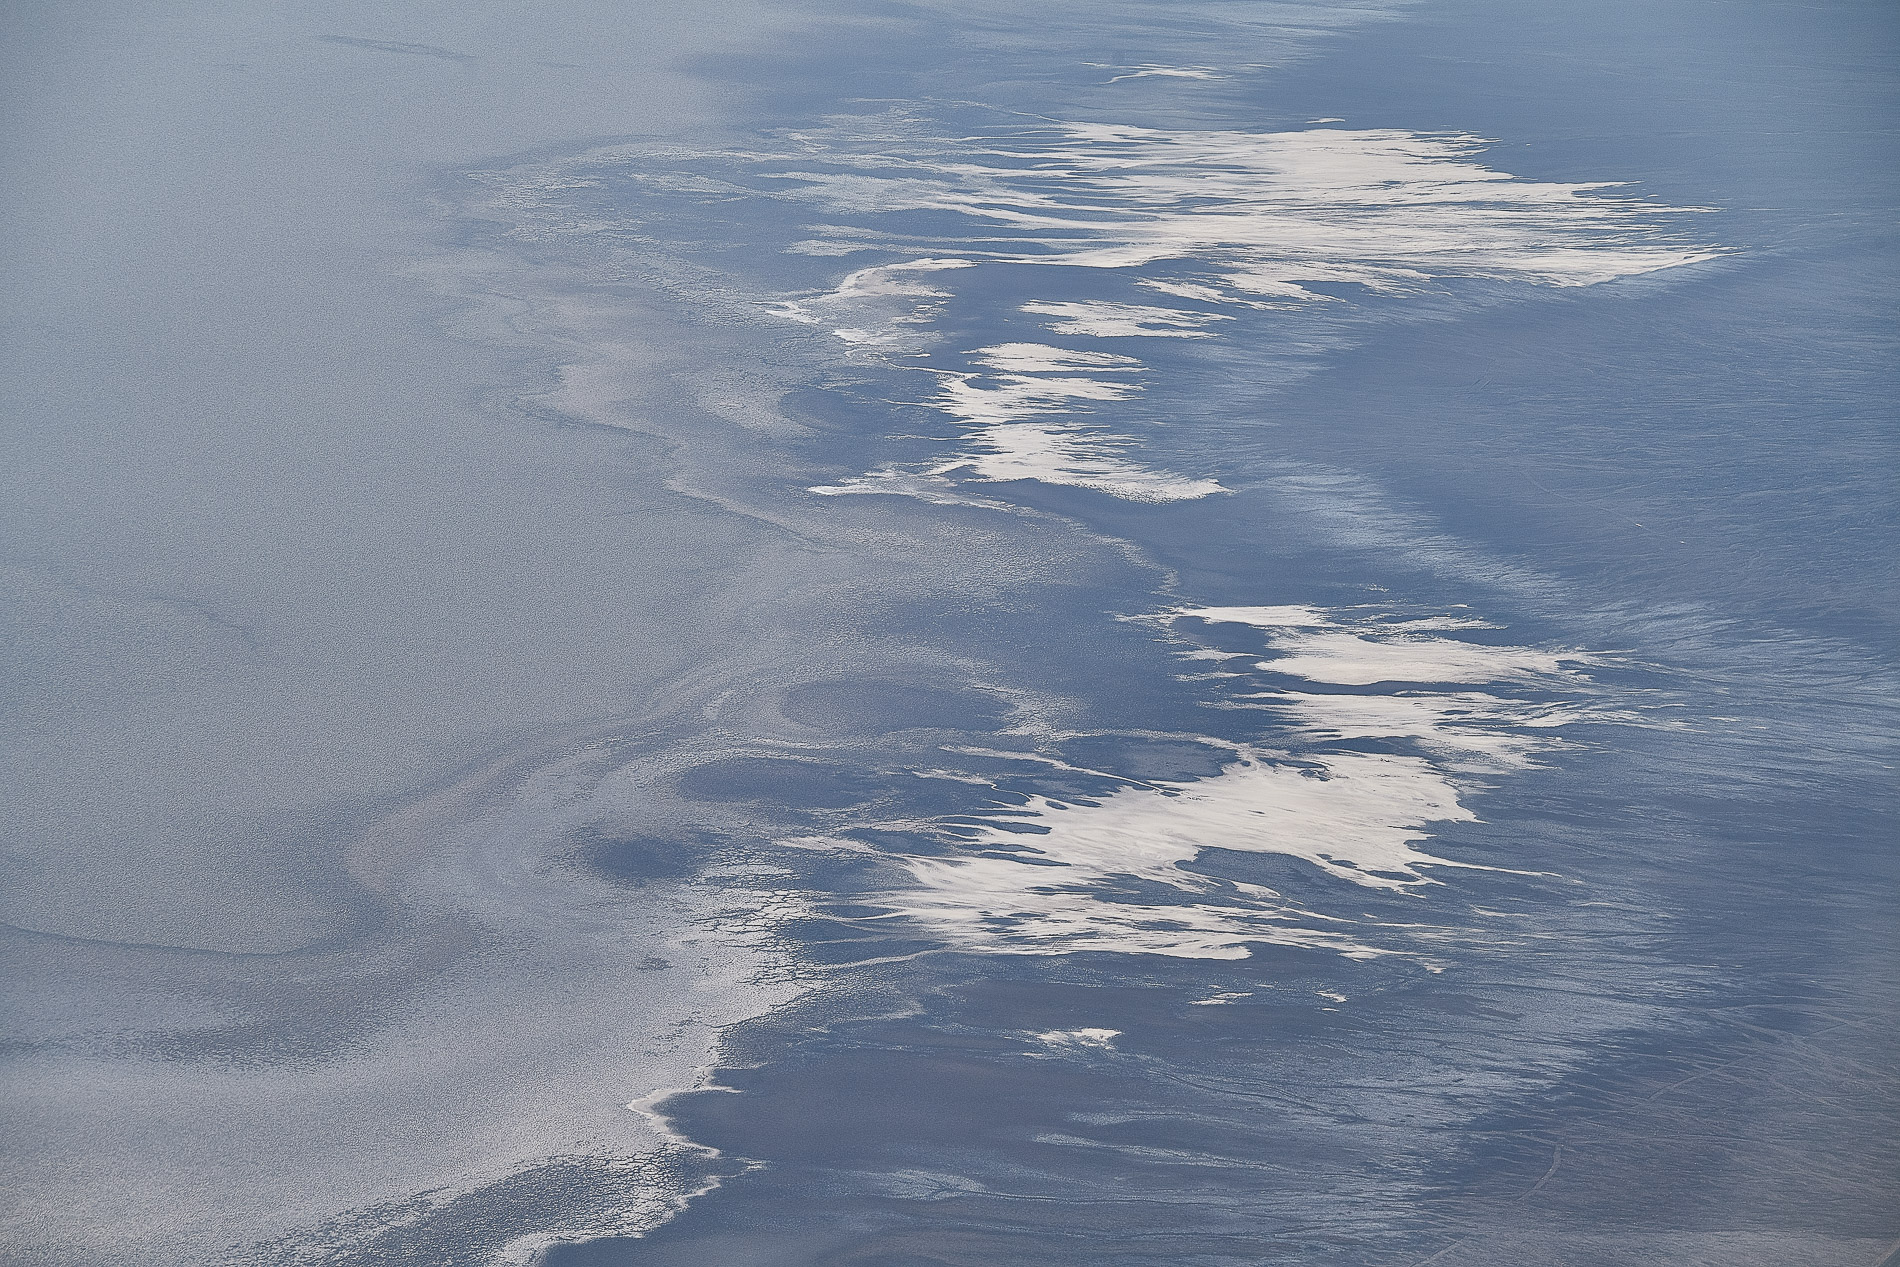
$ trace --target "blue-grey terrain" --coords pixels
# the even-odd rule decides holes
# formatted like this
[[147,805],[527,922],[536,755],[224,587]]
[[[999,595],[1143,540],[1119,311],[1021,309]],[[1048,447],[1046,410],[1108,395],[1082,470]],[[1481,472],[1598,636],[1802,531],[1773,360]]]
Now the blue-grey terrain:
[[1900,427],[1900,14],[1884,3],[1116,0],[1085,6],[881,0],[252,5],[53,2],[5,15],[6,835],[0,861],[0,1260],[10,1264],[956,1265],[1023,1264],[1882,1264],[1900,1250]]

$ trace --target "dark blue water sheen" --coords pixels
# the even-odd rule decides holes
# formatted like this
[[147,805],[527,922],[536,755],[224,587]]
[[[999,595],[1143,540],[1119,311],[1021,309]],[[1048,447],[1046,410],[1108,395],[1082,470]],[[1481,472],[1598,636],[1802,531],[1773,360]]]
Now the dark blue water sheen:
[[[719,832],[854,831],[866,855],[773,854],[819,900],[787,933],[793,954],[833,970],[802,1003],[730,1031],[718,1089],[669,1102],[676,1129],[723,1154],[724,1185],[648,1236],[558,1247],[549,1264],[1434,1263],[1877,1263],[1900,1235],[1895,797],[1896,565],[1896,33],[1888,7],[1435,4],[1312,43],[1313,57],[1228,81],[1160,85],[1117,106],[1138,126],[1261,129],[1312,119],[1492,137],[1488,164],[1538,180],[1621,180],[1661,206],[1712,208],[1683,230],[1728,252],[1708,263],[1571,290],[1452,281],[1407,301],[1247,320],[1245,336],[1147,350],[1146,452],[1177,472],[1217,471],[1230,494],[1157,506],[1037,482],[985,486],[991,510],[879,497],[812,506],[804,486],[907,460],[953,438],[888,369],[805,369],[782,340],[786,412],[813,429],[786,449],[784,479],[731,476],[762,504],[949,540],[973,524],[1042,561],[990,593],[951,578],[953,549],[917,555],[915,592],[864,600],[848,623],[865,645],[930,648],[934,669],[808,658],[793,683],[748,688],[834,752],[776,752],[688,726],[675,741],[703,756],[676,784],[708,817],[680,847],[719,853]],[[1353,887],[1287,855],[1211,849],[1190,865],[1215,885],[1260,884],[1399,953],[1367,959],[1272,944],[1231,960],[1109,953],[977,953],[879,912],[895,873],[876,857],[956,854],[957,841],[900,826],[982,813],[989,794],[905,776],[968,747],[1032,749],[1025,718],[1059,698],[1072,736],[1050,749],[1082,772],[1023,775],[1004,758],[960,758],[1011,796],[1099,800],[1135,779],[1205,780],[1210,750],[1156,735],[1273,738],[1274,714],[1213,707],[1238,688],[1185,682],[1153,628],[1111,620],[1178,602],[1478,611],[1503,645],[1600,648],[1591,688],[1642,712],[1644,724],[1584,719],[1544,767],[1467,788],[1481,821],[1440,823],[1427,849],[1492,870],[1437,868],[1422,892]],[[628,255],[678,295],[687,264],[794,291],[858,262],[772,254],[806,231],[753,189],[723,189],[702,219],[611,179],[565,203],[574,214],[630,216],[657,247]],[[911,13],[913,75],[885,63],[875,85],[933,121],[1104,114],[1102,91],[1026,33],[1014,51],[918,52],[971,32]],[[1264,62],[1156,13],[1117,28],[1127,65]],[[958,291],[939,316],[947,350],[1022,337],[1004,275]],[[669,872],[669,838],[603,831],[594,865],[633,881]],[[795,93],[758,89],[745,108],[778,127],[820,126],[822,66]],[[1165,924],[1179,898],[1132,877],[1113,901]],[[1210,626],[1213,644],[1259,655],[1252,631]],[[901,226],[922,237],[951,231],[920,215]]]

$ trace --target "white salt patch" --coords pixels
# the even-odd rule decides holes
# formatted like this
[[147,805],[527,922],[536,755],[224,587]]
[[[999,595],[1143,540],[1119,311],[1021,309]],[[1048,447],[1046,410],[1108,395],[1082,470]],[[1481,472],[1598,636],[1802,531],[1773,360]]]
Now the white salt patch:
[[1442,862],[1413,848],[1426,823],[1473,820],[1452,786],[1421,757],[1341,752],[1307,764],[1294,764],[1248,752],[1213,778],[1126,788],[1107,795],[1095,806],[1075,806],[1035,797],[1024,809],[1048,834],[1029,837],[988,827],[977,830],[972,843],[1023,849],[1038,859],[1099,874],[1135,877],[1186,890],[1204,890],[1209,882],[1179,868],[1207,847],[1299,857],[1342,879],[1376,888],[1401,888],[1421,881],[1417,867]]
[[1216,80],[1228,77],[1210,68],[1202,67],[1178,67],[1155,64],[1144,64],[1128,69],[1124,74],[1116,75],[1107,81],[1111,83],[1153,77],[1174,78],[1194,80]]
[[1130,372],[1142,368],[1142,363],[1135,358],[1104,352],[1070,350],[1042,344],[1016,342],[982,347],[969,355],[978,363],[1001,374],[1015,376],[1061,373]]
[[1209,1006],[1230,1005],[1240,999],[1252,997],[1252,991],[1244,992],[1228,992],[1217,994],[1207,998],[1190,1001],[1190,1005]]
[[[1418,845],[1443,824],[1475,821],[1461,799],[1460,776],[1524,770],[1559,743],[1555,730],[1606,715],[1587,706],[1480,691],[1415,689],[1371,693],[1265,690],[1210,699],[1215,706],[1273,708],[1288,722],[1301,756],[1203,738],[1198,741],[1233,755],[1217,775],[1200,779],[1146,782],[1077,768],[1038,753],[992,753],[1110,779],[1117,786],[1082,800],[1041,795],[942,827],[976,855],[902,859],[916,887],[890,895],[889,904],[957,947],[1005,953],[1054,954],[1087,949],[1197,957],[1237,958],[1258,942],[1329,949],[1357,957],[1384,952],[1363,936],[1373,925],[1324,920],[1259,885],[1216,880],[1189,868],[1207,850],[1276,854],[1302,860],[1333,879],[1372,889],[1407,890],[1429,883],[1430,868],[1472,866],[1426,852]],[[1374,610],[1284,605],[1181,607],[1138,619],[1176,628],[1188,620],[1257,628],[1269,648],[1288,653],[1259,666],[1340,685],[1398,681],[1490,682],[1583,690],[1590,684],[1574,666],[1594,661],[1576,652],[1478,645],[1421,630],[1482,627],[1467,614],[1401,619]],[[1195,647],[1175,653],[1185,658],[1229,660],[1247,653]],[[1411,751],[1365,752],[1344,746],[1371,739],[1403,744]]]
[[1547,677],[1563,673],[1565,663],[1586,663],[1590,660],[1577,652],[1486,646],[1445,638],[1405,635],[1376,638],[1345,631],[1280,635],[1271,644],[1287,654],[1260,663],[1259,668],[1315,681],[1345,685],[1368,685],[1384,682],[1435,682],[1468,683]]
[[[926,469],[925,474],[941,478],[956,474],[994,482],[1024,480],[1094,489],[1130,500],[1150,502],[1189,500],[1225,491],[1215,480],[1186,477],[1148,467],[1127,456],[1135,441],[1088,424],[1078,405],[1121,402],[1141,390],[1141,385],[1122,376],[1141,368],[1138,360],[1104,352],[1074,351],[1033,343],[1009,343],[982,348],[971,355],[989,373],[942,374],[934,405],[967,427],[967,448],[954,458]],[[820,491],[862,491],[846,485]]]
[[1370,685],[1383,682],[1448,682],[1467,683],[1548,678],[1570,671],[1565,666],[1593,664],[1597,658],[1577,651],[1491,646],[1432,635],[1426,631],[1495,628],[1477,618],[1451,615],[1383,622],[1350,613],[1325,613],[1307,606],[1219,607],[1177,607],[1161,614],[1161,622],[1190,617],[1211,623],[1237,623],[1269,631],[1268,647],[1285,654],[1259,663],[1258,668],[1314,681],[1345,685]]
[[926,258],[871,266],[849,273],[829,292],[767,305],[768,313],[800,323],[830,328],[833,335],[853,347],[898,349],[915,347],[919,341],[919,327],[929,326],[949,292],[914,275],[974,267],[973,260]]
[[1112,1050],[1114,1039],[1120,1036],[1120,1031],[1103,1028],[1078,1028],[1069,1030],[1052,1030],[1034,1034],[1035,1039],[1048,1047],[1057,1048]]
[[1352,958],[1369,958],[1385,953],[1348,935],[1304,927],[1300,914],[1286,909],[1180,901],[1153,907],[1108,899],[1097,888],[1107,877],[1037,868],[997,859],[972,859],[959,864],[955,876],[917,873],[918,887],[893,893],[881,900],[892,912],[911,918],[948,943],[966,951],[1047,956],[1087,951],[1151,954],[1190,958],[1246,958],[1251,942],[1333,951]]
[[1175,608],[1164,614],[1166,620],[1178,617],[1198,619],[1211,623],[1235,623],[1266,629],[1331,626],[1336,623],[1335,617],[1310,606],[1298,605],[1274,606],[1211,606]]
[[[1160,279],[1212,288],[1213,277],[1226,278],[1227,288],[1318,300],[1304,282],[1354,282],[1378,290],[1411,290],[1446,276],[1509,277],[1538,284],[1584,285],[1712,258],[1713,249],[1680,242],[1652,226],[1668,209],[1603,196],[1604,184],[1523,181],[1473,162],[1483,143],[1467,136],[1332,128],[1276,133],[1166,131],[1101,124],[1068,124],[1055,133],[987,151],[943,142],[912,146],[901,176],[889,174],[890,152],[831,154],[847,170],[798,172],[784,195],[856,212],[941,211],[969,218],[971,234],[943,240],[963,255],[1005,259],[1012,263],[1126,269],[1172,260],[1192,261],[1212,278]],[[1039,248],[1031,253],[1010,247],[1027,235]],[[1010,238],[991,238],[985,226],[1005,227]]]
[[1263,700],[1288,714],[1308,736],[1323,742],[1370,738],[1404,738],[1414,740],[1455,769],[1504,771],[1534,767],[1536,754],[1559,745],[1549,734],[1531,733],[1592,719],[1585,710],[1559,705],[1539,705],[1476,692],[1358,695],[1273,692],[1239,698]]
[[[1476,162],[1482,143],[1468,136],[1329,127],[1275,133],[1163,130],[1074,122],[995,144],[908,135],[801,134],[811,163],[806,171],[768,173],[775,196],[816,203],[845,219],[918,212],[954,217],[959,228],[912,240],[916,248],[954,254],[857,269],[828,294],[787,301],[777,312],[829,329],[859,355],[918,350],[948,294],[923,276],[990,263],[1147,273],[1128,280],[1153,292],[1214,304],[1267,308],[1342,302],[1325,288],[1351,286],[1382,295],[1424,291],[1444,277],[1483,278],[1577,287],[1706,260],[1717,253],[1655,227],[1667,209],[1606,196],[1607,185],[1519,180]],[[1220,491],[1216,481],[1149,471],[1130,456],[1135,440],[1052,423],[1049,417],[1105,411],[1132,391],[1082,367],[1081,354],[1063,351],[1060,364],[1012,362],[1001,383],[952,382],[934,403],[973,432],[970,460],[932,468],[940,478],[1027,479],[1089,487],[1136,500],[1167,501]],[[1124,301],[1040,299],[1018,305],[1062,334],[1090,338],[1212,338],[1226,316]],[[1210,68],[1141,65],[1115,77],[1216,78]],[[1001,433],[1032,416],[1042,424],[1017,436]],[[870,234],[839,224],[833,235]]]
[[1217,480],[1187,477],[1143,466],[1122,456],[1131,441],[1084,428],[1051,424],[1018,423],[985,427],[972,435],[969,455],[935,469],[939,472],[965,471],[985,481],[1035,480],[1049,484],[1088,488],[1136,502],[1162,503],[1196,499],[1226,491]]
[[[1207,849],[1280,854],[1305,860],[1338,879],[1370,888],[1396,890],[1424,883],[1422,867],[1462,865],[1416,849],[1430,823],[1473,820],[1449,782],[1421,757],[1341,752],[1305,765],[1244,751],[1238,760],[1210,779],[1125,787],[1088,804],[1037,796],[1012,811],[1009,822],[1046,828],[1045,834],[1025,834],[988,821],[964,826],[968,845],[997,851],[982,857],[904,859],[917,888],[890,894],[888,904],[961,948],[1005,953],[1054,954],[1086,949],[1215,958],[1242,957],[1251,941],[1323,948],[1358,957],[1381,953],[1341,930],[1300,927],[1311,918],[1279,901],[1275,893],[1258,885],[1220,883],[1183,868]],[[1126,900],[1131,880],[1155,886],[1157,906]]]
[[1141,337],[1214,338],[1216,332],[1200,328],[1216,322],[1234,320],[1228,314],[1210,314],[1153,306],[1100,301],[1084,302],[1035,301],[1022,305],[1021,311],[1058,318],[1047,325],[1054,333],[1104,338]]
[[1213,303],[1233,302],[1226,292],[1214,287],[1200,284],[1143,278],[1136,281],[1138,286],[1161,293]]

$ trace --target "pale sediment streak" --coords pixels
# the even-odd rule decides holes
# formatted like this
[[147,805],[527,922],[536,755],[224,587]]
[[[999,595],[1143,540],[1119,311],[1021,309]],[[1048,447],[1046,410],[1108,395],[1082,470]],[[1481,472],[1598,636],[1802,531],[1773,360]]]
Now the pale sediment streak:
[[1126,67],[1107,63],[1085,63],[1093,68],[1123,71],[1106,81],[1110,84],[1146,78],[1166,78],[1196,80],[1217,80],[1229,77],[1211,67],[1199,66],[1176,66],[1154,63],[1139,64]]
[[[659,248],[668,215],[697,230],[701,214],[727,207],[787,204],[817,209],[824,222],[800,225],[780,243],[784,274],[848,255],[857,265],[813,287],[725,275],[726,289],[698,287],[693,299],[746,321],[765,315],[829,333],[803,346],[839,368],[882,367],[919,383],[906,397],[946,423],[948,454],[893,464],[816,489],[955,499],[964,483],[1034,480],[1160,503],[1222,492],[1211,473],[1169,471],[1144,457],[1165,355],[1194,357],[1244,334],[1259,355],[1315,335],[1315,314],[1348,312],[1465,282],[1573,288],[1690,264],[1717,252],[1678,236],[1676,211],[1618,196],[1607,185],[1521,180],[1480,163],[1483,142],[1468,136],[1328,127],[1273,133],[1058,124],[955,138],[915,114],[896,113],[787,134],[774,146],[729,151],[602,150],[540,175],[554,209],[591,181],[626,181],[635,204],[620,228]],[[1606,717],[1589,699],[1591,656],[1559,649],[1499,645],[1464,615],[1403,620],[1389,613],[1302,608],[1184,607],[1146,617],[1181,640],[1214,709],[1260,711],[1274,737],[1239,743],[1187,735],[1223,754],[1220,774],[1170,782],[1121,779],[1089,799],[1038,794],[1031,779],[1005,779],[1021,804],[934,829],[956,852],[900,862],[910,881],[888,903],[958,946],[1033,954],[1088,948],[1231,957],[1262,941],[1372,954],[1393,948],[1379,929],[1328,917],[1261,887],[1203,875],[1206,851],[1277,854],[1309,865],[1325,882],[1390,893],[1421,893],[1450,861],[1420,847],[1441,826],[1473,819],[1465,800],[1474,781],[1530,767],[1567,725]],[[532,190],[507,213],[525,232],[564,231],[558,217],[524,213]],[[1242,651],[1201,636],[1225,624],[1252,627],[1255,646]],[[1275,323],[1294,323],[1304,334],[1275,343]],[[575,233],[601,233],[599,219],[571,218]]]
[[1040,1032],[1033,1035],[1036,1041],[1049,1048],[1060,1049],[1090,1048],[1106,1051],[1113,1049],[1113,1040],[1121,1036],[1120,1031],[1095,1026],[1068,1030],[1053,1030]]
[[1568,665],[1588,665],[1597,658],[1580,651],[1494,646],[1438,636],[1433,630],[1485,628],[1482,622],[1456,617],[1390,622],[1352,628],[1346,620],[1304,607],[1277,608],[1179,608],[1173,615],[1215,623],[1238,623],[1271,631],[1270,648],[1278,654],[1255,667],[1281,674],[1343,685],[1370,685],[1385,682],[1452,683],[1539,679],[1562,673]]
[[1672,209],[1602,195],[1613,184],[1524,181],[1474,162],[1484,143],[1470,136],[1324,127],[1277,133],[1171,131],[1099,124],[1067,124],[1005,138],[998,144],[885,136],[805,135],[825,147],[778,177],[785,194],[847,217],[944,212],[961,218],[969,233],[936,239],[996,262],[1121,270],[1166,265],[1156,280],[1198,283],[1215,302],[1324,301],[1310,283],[1350,282],[1390,292],[1413,291],[1445,277],[1487,277],[1562,286],[1586,285],[1708,259],[1712,249],[1680,240],[1657,225]]
[[1032,301],[1021,306],[1020,311],[1057,318],[1047,326],[1053,333],[1082,335],[1100,338],[1152,337],[1173,338],[1214,338],[1217,331],[1200,328],[1216,322],[1234,320],[1229,314],[1193,312],[1149,305],[1095,301]]
[[[790,295],[758,279],[727,279],[733,312],[767,313],[830,332],[846,364],[878,363],[940,378],[928,403],[953,425],[954,458],[895,464],[817,488],[820,493],[892,492],[941,498],[960,483],[1026,480],[1080,486],[1139,501],[1184,501],[1223,491],[1213,473],[1162,471],[1138,455],[1168,428],[1194,422],[1145,412],[1130,373],[1147,367],[1129,352],[1156,338],[1191,347],[1246,334],[1254,356],[1273,354],[1275,319],[1369,310],[1367,304],[1476,281],[1522,286],[1585,286],[1707,260],[1719,252],[1680,235],[1681,211],[1616,195],[1614,184],[1522,180],[1478,161],[1486,143],[1469,135],[1318,126],[1283,132],[1151,129],[1103,123],[1055,123],[958,137],[912,110],[786,133],[776,147],[708,152],[653,147],[599,151],[531,175],[506,192],[506,215],[522,234],[650,232],[650,222],[723,204],[779,202],[816,208],[827,218],[781,244],[782,259],[872,256],[842,277]],[[1112,342],[1116,368],[1070,364],[1054,368],[986,366],[997,337],[945,350],[953,328],[1019,329],[1035,322],[1035,341]],[[626,221],[559,211],[575,191],[617,179],[632,187],[638,203]],[[1313,351],[1311,329],[1282,342],[1290,364]],[[1213,73],[1157,65],[1127,68],[1145,76]]]
[[[1199,497],[1221,489],[1216,481],[1190,479],[1147,467],[1125,456],[1135,442],[1091,426],[1075,416],[1078,405],[1127,401],[1142,388],[1126,376],[1142,367],[1135,358],[1102,352],[1077,352],[1040,344],[1015,343],[982,348],[971,354],[976,372],[944,372],[931,404],[963,426],[967,447],[951,459],[923,468],[922,475],[945,480],[963,472],[988,481],[1027,479],[1098,489],[1132,500],[1159,502]],[[863,480],[814,490],[826,494],[854,491],[888,491],[877,483],[919,474],[891,470]]]
[[[692,285],[695,307],[742,321],[784,320],[825,334],[797,345],[813,369],[886,370],[917,385],[889,393],[943,421],[945,454],[897,462],[816,489],[829,494],[878,491],[954,501],[965,484],[1033,480],[1159,503],[1223,492],[1212,473],[1166,470],[1143,453],[1165,426],[1155,402],[1181,374],[1220,369],[1203,351],[1248,337],[1250,377],[1283,345],[1323,336],[1314,314],[1351,311],[1460,283],[1580,287],[1705,260],[1717,252],[1679,236],[1677,211],[1618,196],[1607,185],[1524,180],[1482,165],[1483,142],[1469,136],[1330,127],[1271,133],[1063,123],[957,137],[914,111],[836,121],[743,150],[607,149],[534,171],[506,191],[506,217],[522,235],[617,233]],[[1420,848],[1440,825],[1468,821],[1471,782],[1531,766],[1566,726],[1606,716],[1590,699],[1590,655],[1499,643],[1468,618],[1302,608],[1184,607],[1148,617],[1181,640],[1213,709],[1260,711],[1271,739],[1200,741],[1225,755],[1221,774],[1173,782],[1122,780],[1088,801],[1023,792],[1025,807],[938,828],[961,852],[903,862],[912,882],[891,904],[962,944],[1048,954],[1082,945],[1196,955],[1240,955],[1251,942],[1280,941],[1374,954],[1370,933],[1251,887],[1194,871],[1207,849],[1294,857],[1331,882],[1390,892],[1421,892],[1448,862]],[[687,242],[723,240],[704,218],[729,207],[746,232],[779,232],[780,254],[742,278],[700,265]],[[574,213],[574,193],[617,183],[632,196],[620,219]],[[1250,650],[1211,645],[1222,624],[1256,630]],[[783,206],[813,208],[822,222],[786,226]],[[1160,906],[1104,896],[1132,882]],[[1275,343],[1276,322],[1305,332]]]
[[[1218,338],[1239,314],[1342,302],[1325,288],[1346,284],[1368,294],[1401,295],[1456,277],[1555,286],[1587,285],[1707,259],[1713,251],[1676,239],[1655,224],[1661,208],[1603,196],[1604,185],[1522,181],[1473,161],[1482,143],[1462,136],[1326,128],[1272,134],[1172,131],[1072,123],[1018,136],[1006,145],[904,143],[870,152],[840,137],[824,154],[835,166],[808,165],[781,175],[788,196],[861,221],[894,214],[955,215],[970,231],[938,243],[988,267],[1106,271],[1154,296],[1170,296],[1195,306],[1030,294],[1016,307],[1057,335],[1103,340]],[[965,461],[934,464],[924,474],[1079,485],[1139,501],[1184,500],[1222,491],[1216,479],[1148,471],[1129,456],[1137,443],[1091,420],[1128,393],[1113,383],[1068,378],[1040,393],[1021,378],[990,394],[983,413],[971,418],[954,392],[940,397],[940,408],[970,429]],[[871,337],[861,316],[836,332],[851,344],[899,343],[927,319],[918,307],[899,318],[909,329]],[[821,491],[909,491],[920,471],[891,469]],[[861,283],[862,270],[820,300],[838,306]],[[832,225],[832,246],[849,231]]]
[[[1420,844],[1445,825],[1476,821],[1464,798],[1478,780],[1527,769],[1562,740],[1553,732],[1574,723],[1629,720],[1590,701],[1595,692],[1581,668],[1593,658],[1560,650],[1482,644],[1454,634],[1485,627],[1464,617],[1404,620],[1382,612],[1308,608],[1178,608],[1136,618],[1183,638],[1183,659],[1249,662],[1254,672],[1223,673],[1213,707],[1274,709],[1281,727],[1277,746],[1180,736],[1226,753],[1220,771],[1206,779],[1120,780],[1100,795],[1021,793],[984,815],[941,824],[939,834],[961,845],[953,855],[904,858],[909,884],[885,896],[887,906],[964,950],[1039,955],[1093,950],[1203,958],[1242,958],[1255,943],[1299,946],[1361,957],[1414,950],[1407,931],[1384,927],[1366,917],[1334,918],[1260,884],[1223,878],[1206,853],[1273,854],[1308,864],[1320,880],[1393,893],[1424,893],[1441,868],[1491,869],[1424,851]],[[1197,645],[1193,631],[1236,622],[1257,630],[1269,659]],[[1316,630],[1353,644],[1353,653],[1316,657],[1309,647]],[[1274,687],[1270,678],[1290,664],[1319,690]],[[1021,754],[1026,764],[1072,769],[1059,760]],[[1395,668],[1375,676],[1370,664]]]
[[917,338],[913,328],[928,325],[950,292],[913,275],[973,267],[973,261],[952,258],[936,259],[925,258],[867,267],[851,272],[835,289],[820,295],[791,299],[769,306],[769,311],[803,324],[831,327],[831,334],[849,345],[890,350],[912,350]]

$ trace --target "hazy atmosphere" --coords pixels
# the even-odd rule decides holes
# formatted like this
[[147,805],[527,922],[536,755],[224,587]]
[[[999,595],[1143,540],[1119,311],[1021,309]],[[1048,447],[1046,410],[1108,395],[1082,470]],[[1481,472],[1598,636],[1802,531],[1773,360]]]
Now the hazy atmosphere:
[[0,1262],[28,1265],[922,1264],[1886,1264],[1900,1248],[1899,390],[1900,18],[1885,4],[1409,0],[996,6],[988,3],[77,5],[12,8],[4,21],[6,838],[0,856]]

